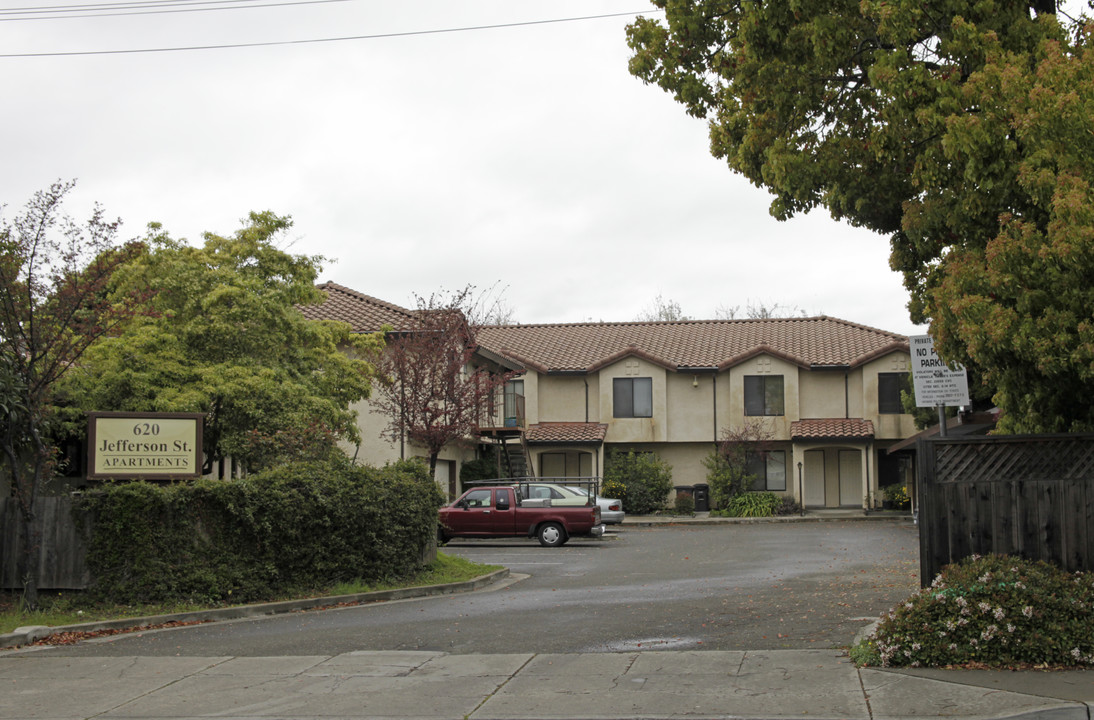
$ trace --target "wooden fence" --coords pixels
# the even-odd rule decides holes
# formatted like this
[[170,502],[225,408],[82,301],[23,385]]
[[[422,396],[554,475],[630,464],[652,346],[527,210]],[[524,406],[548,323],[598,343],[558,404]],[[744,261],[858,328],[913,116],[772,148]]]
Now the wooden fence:
[[1068,571],[1094,571],[1094,434],[1084,435],[997,436],[920,439],[917,443],[921,582],[926,587],[945,565],[975,554],[1005,554],[1050,562]]
[[[44,589],[81,589],[88,587],[90,576],[86,564],[86,543],[73,518],[74,499],[68,496],[38,497],[36,525],[42,547],[38,568],[39,588]],[[23,583],[17,570],[19,557],[22,551],[21,530],[22,525],[16,501],[12,498],[0,498],[0,590],[22,590]]]

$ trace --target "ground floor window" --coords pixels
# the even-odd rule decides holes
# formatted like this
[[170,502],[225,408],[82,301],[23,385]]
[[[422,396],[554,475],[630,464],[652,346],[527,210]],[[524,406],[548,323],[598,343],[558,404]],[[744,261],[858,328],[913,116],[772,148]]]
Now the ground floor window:
[[755,491],[786,491],[786,453],[783,449],[754,454],[750,460],[750,473],[755,477],[751,489]]

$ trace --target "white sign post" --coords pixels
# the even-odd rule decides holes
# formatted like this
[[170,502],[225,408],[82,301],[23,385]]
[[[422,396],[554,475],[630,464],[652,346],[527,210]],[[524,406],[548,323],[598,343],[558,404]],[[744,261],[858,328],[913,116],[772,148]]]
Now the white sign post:
[[935,352],[933,339],[929,335],[909,336],[914,389],[917,407],[937,407],[939,411],[940,431],[941,436],[946,436],[946,424],[943,410],[947,406],[971,405],[968,390],[967,372],[964,368],[951,368],[942,361]]

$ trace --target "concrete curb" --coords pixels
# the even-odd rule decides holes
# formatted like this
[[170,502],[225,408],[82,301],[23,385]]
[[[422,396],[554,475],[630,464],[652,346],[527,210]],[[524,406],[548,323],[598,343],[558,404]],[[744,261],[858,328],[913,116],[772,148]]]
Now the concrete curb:
[[296,612],[346,604],[362,604],[468,592],[480,589],[510,575],[508,567],[464,582],[394,589],[336,596],[319,597],[159,615],[98,621],[61,626],[23,626],[10,633],[0,634],[0,649],[8,649],[30,644],[53,635],[68,632],[91,632],[132,628],[137,629],[173,622],[212,622]]
[[827,522],[867,521],[872,522],[901,522],[914,525],[914,520],[909,513],[871,513],[849,514],[818,515],[813,514],[786,516],[758,517],[711,517],[705,514],[693,516],[627,516],[622,523],[608,527],[615,528],[631,526],[646,527],[669,525],[707,525]]

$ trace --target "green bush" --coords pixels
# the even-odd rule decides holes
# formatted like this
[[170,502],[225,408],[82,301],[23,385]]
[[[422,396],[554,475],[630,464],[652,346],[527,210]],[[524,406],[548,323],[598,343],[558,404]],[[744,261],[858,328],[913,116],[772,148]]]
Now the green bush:
[[375,581],[404,576],[417,570],[436,532],[437,509],[443,502],[442,494],[421,462],[402,462],[380,468],[352,467],[345,463],[312,463],[284,466],[234,481],[199,480],[193,483],[159,486],[141,482],[110,484],[83,499],[94,515],[87,562],[93,578],[92,593],[116,603],[133,603],[249,601],[268,598],[282,592],[354,580]]
[[[620,499],[626,512],[637,515],[652,514],[665,508],[668,496],[672,488],[672,467],[652,453],[637,453],[633,451],[624,452],[611,449],[605,462],[604,485],[602,492],[605,497],[614,497]],[[623,490],[618,494],[609,494],[609,488],[614,491]]]
[[851,658],[859,665],[931,667],[961,665],[998,667],[1055,666],[1094,666],[1094,623],[1090,622],[1094,604],[1094,573],[1067,573],[1047,563],[1004,556],[972,557],[945,567],[929,588],[925,588],[884,616],[873,634],[852,649]]
[[781,502],[779,497],[775,493],[769,492],[750,492],[737,495],[730,499],[727,509],[729,517],[770,517],[774,515]]
[[459,475],[460,483],[464,485],[485,480],[497,479],[499,476],[497,455],[492,448],[486,451],[482,457],[462,463]]
[[694,515],[695,509],[695,502],[692,494],[685,492],[677,492],[674,501],[674,509],[676,514],[681,515]]
[[716,509],[728,510],[732,499],[748,491],[754,478],[747,470],[747,464],[740,454],[732,452],[728,455],[721,450],[714,450],[703,459],[703,463],[707,470],[706,480],[709,486],[711,506]]
[[906,509],[910,504],[910,498],[904,485],[898,483],[882,487],[881,489],[885,500],[889,501],[896,509]]
[[778,502],[773,513],[777,516],[784,516],[797,515],[801,514],[802,506],[792,496],[784,495],[778,498]]

